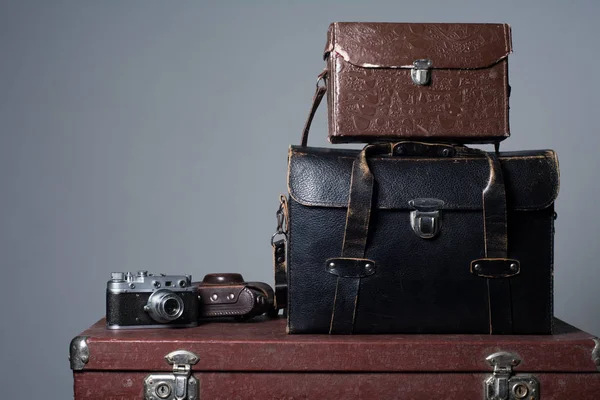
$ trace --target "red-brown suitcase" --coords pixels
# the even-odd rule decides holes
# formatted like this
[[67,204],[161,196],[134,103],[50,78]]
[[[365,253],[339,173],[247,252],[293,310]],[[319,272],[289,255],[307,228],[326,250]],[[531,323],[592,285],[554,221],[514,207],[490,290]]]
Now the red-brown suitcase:
[[[256,320],[241,323],[215,322],[188,329],[165,329],[108,331],[103,319],[73,340],[70,349],[70,360],[73,371],[75,399],[151,399],[174,398],[176,390],[185,399],[426,399],[498,399],[585,400],[600,399],[600,341],[592,336],[557,320],[554,336],[424,335],[374,335],[368,336],[286,335],[284,319]],[[168,354],[176,366],[170,365],[165,358]]]

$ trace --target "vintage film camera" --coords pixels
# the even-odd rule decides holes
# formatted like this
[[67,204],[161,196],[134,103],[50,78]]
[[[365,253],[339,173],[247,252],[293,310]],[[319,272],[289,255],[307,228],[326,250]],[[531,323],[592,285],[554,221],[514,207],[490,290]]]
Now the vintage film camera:
[[274,293],[272,288],[268,284],[261,282],[245,282],[241,274],[235,273],[213,273],[205,276],[202,282],[197,282],[193,285],[198,287],[201,305],[200,310],[200,318],[228,317],[233,317],[240,320],[246,320],[259,315],[266,313],[272,316],[277,314],[274,304]]
[[106,320],[108,329],[187,327],[197,326],[200,306],[198,299],[198,287],[192,284],[190,275],[156,275],[150,274],[146,271],[139,271],[135,274],[120,272],[112,272],[112,279],[107,282],[106,303]]

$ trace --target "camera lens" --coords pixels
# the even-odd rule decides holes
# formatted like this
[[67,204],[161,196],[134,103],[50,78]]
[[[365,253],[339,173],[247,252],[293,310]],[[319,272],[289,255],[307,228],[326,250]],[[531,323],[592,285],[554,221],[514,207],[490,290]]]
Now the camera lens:
[[169,290],[165,289],[161,289],[151,294],[145,309],[149,314],[151,318],[160,323],[166,323],[177,319],[184,313],[184,305],[181,297]]
[[167,315],[171,316],[175,316],[180,312],[181,308],[178,302],[174,299],[170,298],[171,299],[167,299],[164,303],[164,309]]

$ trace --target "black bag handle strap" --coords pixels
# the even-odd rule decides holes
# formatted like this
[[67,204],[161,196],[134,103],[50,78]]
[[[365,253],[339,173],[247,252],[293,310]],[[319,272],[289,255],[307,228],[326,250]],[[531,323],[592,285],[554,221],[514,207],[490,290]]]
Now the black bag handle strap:
[[[482,192],[484,229],[485,259],[507,259],[506,198],[502,170],[496,154],[457,145],[408,142],[372,144],[365,146],[354,161],[351,178],[350,192],[341,258],[327,260],[328,272],[338,275],[330,329],[330,333],[350,334],[353,330],[361,279],[374,274],[375,262],[364,259],[366,251],[375,180],[368,163],[368,157],[373,154],[424,155],[455,156],[468,155],[484,156],[490,165],[490,175],[487,186]],[[490,310],[490,333],[512,333],[512,314],[510,292],[510,282],[505,278],[487,278]],[[336,263],[343,263],[353,270],[341,273]]]
[[[490,175],[487,186],[482,193],[483,199],[483,207],[485,258],[481,263],[493,263],[496,259],[505,260],[510,269],[519,264],[517,260],[508,260],[508,245],[506,205],[506,191],[501,166],[496,153],[489,153],[478,150],[487,156],[490,167]],[[487,277],[489,312],[490,334],[513,334],[512,305],[510,282],[509,277]]]
[[[327,69],[325,69],[318,75],[315,94],[314,94],[310,111],[306,121],[304,127],[301,140],[301,146],[306,147],[307,145],[308,137],[311,125],[316,112],[326,92]],[[323,83],[321,86],[321,81]]]
[[[369,265],[372,269],[375,263],[364,260],[366,250],[375,180],[369,168],[366,155],[371,151],[377,150],[378,146],[367,145],[359,154],[353,163],[348,208],[341,255],[340,259],[333,259],[327,260],[327,272],[338,275],[329,334],[352,334],[354,325],[361,277],[368,276]],[[338,264],[352,259],[365,261],[356,273],[340,272]],[[351,269],[353,264],[349,264]]]

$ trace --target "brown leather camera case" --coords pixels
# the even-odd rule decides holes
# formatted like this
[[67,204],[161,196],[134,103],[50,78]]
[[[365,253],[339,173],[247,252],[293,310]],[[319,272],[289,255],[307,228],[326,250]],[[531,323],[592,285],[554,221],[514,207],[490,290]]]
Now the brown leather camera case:
[[512,50],[510,27],[506,24],[350,23],[336,22],[330,25],[324,57],[327,61],[327,78],[329,129],[329,139],[334,143],[405,139],[460,141],[467,143],[500,141],[509,136],[508,109],[509,94],[507,56]]

